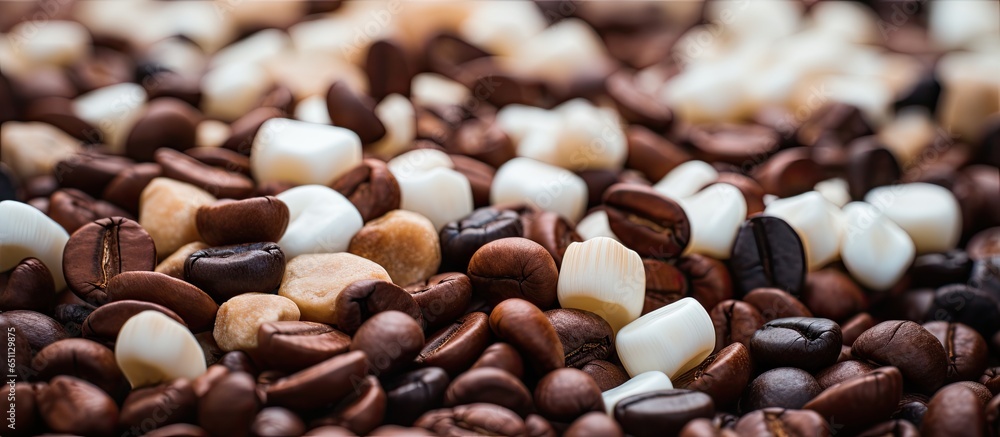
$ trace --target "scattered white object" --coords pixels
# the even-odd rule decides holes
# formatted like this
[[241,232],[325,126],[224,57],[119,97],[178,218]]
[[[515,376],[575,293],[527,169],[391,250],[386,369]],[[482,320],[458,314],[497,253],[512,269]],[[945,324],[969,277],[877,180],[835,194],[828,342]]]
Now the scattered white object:
[[819,182],[814,186],[814,190],[822,195],[828,201],[838,207],[843,208],[851,199],[847,182],[841,178],[833,178]]
[[636,252],[629,249],[617,241],[607,237],[597,237],[581,243],[575,242],[570,244],[563,257],[557,288],[558,300],[562,308],[574,308],[593,312],[604,318],[616,332],[640,316],[643,307],[645,290],[645,273],[642,260]]
[[960,206],[951,191],[938,185],[923,183],[911,183],[878,187],[869,191],[864,200],[880,210],[886,216],[906,232],[912,240],[917,254],[943,252],[953,249],[959,240],[962,229],[962,219]]
[[797,196],[771,201],[765,208],[764,214],[781,218],[787,222],[798,234],[802,241],[810,270],[816,270],[838,259],[840,251],[840,243],[844,228],[844,219],[842,211],[835,205],[831,203],[821,194],[815,191],[811,191]]
[[496,173],[491,187],[490,198],[492,204],[525,202],[544,210],[558,213],[571,222],[575,223],[582,217],[587,203],[588,189],[583,179],[568,170],[527,158],[520,157],[512,159],[501,166]]
[[272,83],[270,77],[263,68],[254,64],[237,64],[222,65],[210,71],[203,76],[201,83],[202,98],[201,107],[205,116],[229,122],[237,119],[256,107],[262,97],[271,89]]
[[103,135],[102,142],[110,147],[112,153],[123,153],[125,142],[133,127],[143,113],[147,99],[147,95],[143,87],[134,83],[121,83],[97,89],[76,98],[74,102],[74,111],[76,115],[100,131]]
[[604,237],[619,241],[618,237],[614,234],[610,227],[608,215],[605,210],[599,210],[585,216],[577,225],[575,230],[581,237],[584,241],[599,237]]
[[631,378],[621,385],[603,392],[602,394],[607,414],[613,415],[616,404],[620,401],[628,397],[659,390],[665,390],[674,388],[670,378],[662,372],[658,371],[651,371],[642,373]]
[[873,206],[865,202],[851,202],[844,207],[846,227],[841,249],[841,257],[847,269],[855,280],[864,286],[876,290],[886,290],[896,284],[910,266],[914,258],[915,250],[913,242],[907,233]]
[[0,272],[12,269],[25,258],[32,257],[39,259],[51,272],[57,293],[66,287],[63,271],[63,251],[69,236],[64,228],[36,208],[27,204],[11,200],[0,202],[0,235]]
[[719,172],[712,166],[704,161],[692,160],[681,164],[674,168],[652,187],[654,190],[668,197],[679,199],[690,197],[719,178]]
[[302,184],[329,184],[360,163],[362,159],[361,139],[353,132],[344,128],[275,117],[263,123],[254,138],[251,154],[251,170],[255,179],[259,183],[286,181]]
[[115,355],[117,364],[134,389],[168,382],[180,378],[195,379],[206,371],[206,364],[202,348],[188,328],[158,311],[144,311],[127,320],[119,332],[115,345]]
[[733,185],[722,183],[711,185],[689,197],[676,199],[687,215],[690,226],[691,235],[689,243],[685,250],[685,254],[697,253],[722,260],[729,258],[740,227],[747,215],[747,204],[742,192]]
[[301,121],[312,123],[330,125],[332,122],[328,110],[326,99],[320,95],[314,95],[304,99],[297,104],[295,108],[295,118]]
[[428,170],[415,172],[411,175],[401,172],[402,177],[393,172],[399,184],[401,193],[401,209],[412,211],[427,217],[433,224],[435,228],[439,230],[451,221],[457,220],[471,213],[474,205],[471,185],[466,176],[452,169],[443,167],[435,167]]
[[278,242],[288,260],[303,254],[346,252],[351,239],[363,227],[363,219],[354,205],[340,193],[326,186],[318,185],[304,185],[279,193],[276,197],[287,205],[290,213],[289,223],[284,234]]
[[650,371],[661,371],[672,379],[698,365],[711,354],[715,346],[715,329],[709,314],[699,302],[692,298],[685,298],[642,316],[620,330],[616,337],[616,347],[622,363],[629,375],[634,376]]

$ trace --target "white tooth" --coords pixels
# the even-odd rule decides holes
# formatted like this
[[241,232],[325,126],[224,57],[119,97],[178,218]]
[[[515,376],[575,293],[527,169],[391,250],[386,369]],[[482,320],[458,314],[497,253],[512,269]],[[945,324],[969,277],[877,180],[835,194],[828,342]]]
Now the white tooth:
[[415,109],[407,98],[399,94],[391,94],[378,103],[374,110],[376,115],[386,128],[386,135],[368,148],[372,154],[382,159],[388,159],[408,149],[412,144],[416,136],[416,120]]
[[258,32],[226,47],[216,53],[212,58],[209,68],[215,68],[226,65],[241,64],[256,64],[277,56],[289,48],[291,41],[285,32],[275,29],[267,29]]
[[125,141],[132,128],[143,112],[147,98],[147,94],[142,86],[132,83],[122,83],[98,89],[77,97],[74,102],[74,111],[76,115],[96,128],[101,130],[103,137],[102,142],[110,147],[111,151],[115,153],[123,153]]
[[56,174],[54,170],[59,162],[73,158],[82,148],[79,141],[58,128],[48,124],[39,122],[21,122],[9,121],[0,125],[0,161],[8,165],[21,181],[25,181],[36,176]]
[[851,202],[844,207],[846,227],[841,250],[841,257],[847,269],[858,282],[867,287],[876,290],[885,290],[896,284],[909,267],[914,258],[915,250],[913,242],[907,233],[873,206],[865,202]]
[[354,205],[345,197],[331,188],[320,185],[304,185],[287,190],[275,196],[288,206],[290,214],[289,223],[284,234],[278,243],[288,259],[304,254],[346,252],[352,237],[363,227],[363,219]]
[[819,193],[828,201],[839,208],[843,208],[851,200],[846,180],[839,178],[833,178],[819,182],[814,186],[814,190]]
[[606,211],[599,210],[585,216],[577,225],[575,230],[581,237],[584,241],[599,237],[603,237],[610,238],[616,241],[620,241],[610,228],[609,221]]
[[263,123],[254,138],[251,153],[251,169],[255,179],[259,183],[286,181],[301,184],[329,184],[360,163],[362,159],[361,139],[349,129],[282,118],[274,118]]
[[698,365],[711,354],[715,346],[715,330],[711,318],[699,302],[692,298],[685,298],[642,316],[620,330],[616,337],[616,349],[623,365],[630,375],[635,376],[648,371],[661,371],[672,379]]
[[820,193],[813,191],[796,196],[772,201],[765,209],[764,214],[781,218],[787,222],[798,234],[802,241],[810,270],[816,270],[837,259],[840,251],[840,243],[844,228],[844,219],[842,211],[823,197]]
[[527,203],[540,209],[557,213],[574,223],[580,219],[586,206],[588,193],[587,185],[579,176],[567,170],[527,158],[520,157],[512,159],[501,166],[496,173],[491,187],[490,198],[492,204],[511,203]]
[[717,259],[724,260],[730,257],[735,239],[741,225],[746,218],[747,208],[746,201],[739,189],[729,184],[721,183],[712,185],[689,197],[677,200],[687,215],[690,226],[691,236],[685,254],[695,253],[709,256]]
[[576,171],[591,169],[606,169],[619,170],[627,157],[627,142],[617,114],[614,110],[600,108],[583,99],[573,99],[551,110],[557,117],[552,124],[540,125],[532,124],[530,128],[517,143],[517,155]]
[[314,95],[304,99],[297,104],[295,108],[295,118],[305,122],[329,125],[332,124],[328,110],[326,99],[320,95]]
[[415,76],[412,81],[411,97],[414,104],[422,106],[462,106],[468,102],[471,94],[470,90],[464,85],[440,75],[433,73],[422,73]]
[[926,183],[913,183],[874,188],[866,195],[864,200],[882,211],[885,216],[894,222],[908,234],[913,241],[917,254],[944,252],[954,248],[959,240],[962,229],[962,219],[960,207],[952,192],[940,186]]
[[63,271],[63,250],[69,236],[64,228],[37,209],[27,204],[11,200],[0,202],[0,235],[0,271],[12,270],[23,258],[34,257],[42,261],[52,274],[57,293],[66,286]]
[[544,31],[547,25],[546,21],[540,10],[532,4],[523,2],[482,2],[464,21],[460,29],[460,33],[466,41],[502,56],[511,55],[523,44],[533,36]]
[[401,204],[400,209],[416,212],[428,218],[438,230],[451,221],[457,220],[471,213],[473,209],[473,201],[471,185],[466,176],[449,168],[437,167],[421,172],[417,172],[412,175],[396,176],[401,192]]
[[719,174],[711,165],[703,161],[689,161],[677,166],[653,186],[653,189],[666,196],[678,199],[684,198],[693,195],[706,186],[718,179]]
[[561,308],[574,308],[594,312],[606,320],[616,331],[640,316],[644,302],[645,286],[645,273],[642,261],[638,254],[613,239],[602,237],[597,237],[581,243],[575,242],[570,244],[564,255],[558,280],[557,295]]
[[255,108],[259,101],[272,88],[272,81],[263,68],[253,64],[232,64],[222,66],[211,70],[203,76],[201,83],[202,98],[201,107],[205,116],[229,122],[233,121]]
[[631,378],[621,385],[603,392],[602,394],[607,414],[613,415],[616,404],[620,401],[628,397],[659,390],[666,390],[674,388],[669,377],[662,372],[658,371],[648,371]]
[[434,149],[417,149],[402,154],[388,161],[387,166],[394,177],[401,178],[411,177],[428,171],[435,168],[445,168],[452,169],[454,166],[452,159],[444,152]]
[[49,65],[59,67],[65,67],[87,56],[91,43],[91,39],[89,31],[79,23],[71,21],[45,20],[23,22],[10,29],[9,35],[17,53],[21,55],[29,64],[38,65]]
[[119,332],[115,346],[115,355],[117,364],[133,388],[145,387],[167,382],[180,378],[194,379],[206,371],[206,364],[202,348],[187,328],[169,317],[157,311],[144,311],[127,320]]
[[520,143],[529,132],[538,131],[538,130],[555,132],[555,126],[560,125],[560,117],[552,111],[540,108],[530,106],[515,104],[504,106],[497,114],[496,122],[500,127],[511,139],[516,144]]

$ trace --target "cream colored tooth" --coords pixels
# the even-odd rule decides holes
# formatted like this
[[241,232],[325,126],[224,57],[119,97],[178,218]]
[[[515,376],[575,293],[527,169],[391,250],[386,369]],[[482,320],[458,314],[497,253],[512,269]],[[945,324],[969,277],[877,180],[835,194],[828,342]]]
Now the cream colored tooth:
[[527,158],[519,157],[504,163],[495,174],[490,193],[491,204],[512,203],[527,203],[543,210],[555,212],[574,223],[580,219],[586,206],[588,193],[587,185],[579,176],[567,170]]
[[210,64],[210,68],[215,68],[226,65],[243,64],[255,64],[266,61],[277,56],[288,49],[291,44],[290,39],[286,33],[277,29],[266,29],[257,32],[243,39],[224,48],[213,55]]
[[354,205],[345,197],[331,188],[320,185],[304,185],[287,190],[275,196],[288,206],[290,214],[289,223],[284,234],[278,243],[288,259],[304,254],[346,252],[352,237],[363,227],[363,219]]
[[328,110],[326,99],[320,95],[314,95],[304,99],[297,104],[295,108],[295,118],[305,122],[329,125],[332,124]]
[[73,138],[60,129],[48,124],[39,122],[21,122],[9,121],[0,125],[0,161],[8,165],[21,181],[26,181],[36,176],[56,174],[54,170],[59,162],[73,158],[82,148],[79,141]]
[[798,234],[802,241],[810,270],[816,270],[838,259],[840,251],[840,243],[844,229],[844,219],[842,211],[823,197],[820,193],[813,191],[796,196],[772,201],[765,209],[764,214],[781,218],[787,222]]
[[201,81],[202,100],[201,109],[207,117],[214,118],[229,122],[233,121],[255,108],[259,101],[272,88],[272,80],[262,67],[251,64],[232,64],[218,67],[205,74]]
[[195,143],[197,147],[220,147],[232,134],[232,130],[228,124],[215,120],[203,120],[197,125]]
[[631,378],[621,385],[603,392],[602,397],[604,401],[606,411],[609,415],[613,415],[616,404],[627,397],[660,390],[674,389],[673,385],[669,377],[662,372],[658,371],[648,371],[635,376]]
[[412,81],[411,97],[414,104],[422,106],[461,106],[465,104],[469,101],[472,92],[464,85],[455,81],[435,73],[422,73],[415,76]]
[[257,347],[258,335],[258,329],[263,323],[279,321],[297,321],[300,317],[300,311],[294,302],[284,296],[262,293],[245,293],[234,297],[223,303],[219,308],[213,332],[213,336],[220,348],[226,352],[236,350],[251,351]]
[[7,271],[13,268],[25,258],[32,257],[39,259],[51,272],[57,293],[66,287],[63,271],[63,249],[70,237],[64,228],[37,209],[27,204],[11,200],[0,202],[0,263],[0,271]]
[[914,258],[915,250],[913,242],[907,233],[873,206],[865,202],[851,202],[844,207],[846,227],[841,249],[841,258],[853,278],[863,285],[874,290],[886,290],[896,284],[910,266]]
[[119,332],[115,346],[115,355],[117,364],[134,389],[168,382],[180,378],[194,379],[206,371],[206,364],[202,348],[187,328],[169,317],[157,311],[144,311],[127,320]]
[[79,117],[101,131],[103,135],[102,142],[110,147],[111,151],[115,153],[123,153],[125,141],[136,123],[144,111],[147,99],[147,94],[142,86],[132,83],[121,83],[94,90],[76,98],[74,102],[74,112]]
[[386,135],[375,143],[369,146],[370,153],[382,159],[388,159],[408,149],[416,138],[416,116],[414,107],[407,98],[399,94],[391,94],[383,99],[374,109],[376,115],[386,128]]
[[575,230],[581,237],[584,241],[599,237],[603,237],[610,238],[616,241],[620,241],[610,228],[609,221],[606,211],[599,210],[585,216],[577,225]]
[[396,178],[405,178],[415,176],[435,168],[446,168],[451,169],[455,167],[452,160],[445,152],[435,149],[417,149],[402,154],[388,161],[387,166]]
[[666,196],[676,199],[680,199],[691,196],[706,186],[718,179],[719,175],[715,168],[703,161],[689,161],[677,166],[653,186],[653,189]]
[[20,55],[24,60],[33,65],[48,65],[60,67],[65,67],[87,56],[90,49],[91,39],[89,31],[79,23],[71,21],[51,20],[29,21],[23,22],[11,28],[8,35],[16,53]]
[[421,172],[417,172],[411,176],[396,177],[400,187],[401,195],[400,209],[416,212],[428,218],[438,230],[451,221],[457,220],[471,213],[473,209],[472,189],[469,180],[462,174],[449,168],[437,167]]
[[712,185],[689,197],[677,200],[687,215],[690,226],[691,235],[689,243],[685,250],[685,254],[695,253],[709,256],[717,259],[724,260],[730,257],[735,239],[741,225],[746,218],[747,208],[746,201],[739,189],[729,184],[721,183]]
[[198,207],[215,203],[216,198],[209,193],[193,185],[160,176],[151,181],[143,190],[140,196],[139,224],[147,231],[154,241],[158,256],[163,259],[185,245],[202,239],[197,230],[195,219]]
[[913,242],[917,255],[928,253],[944,252],[955,248],[962,232],[962,219],[960,207],[954,195],[947,189],[937,185],[925,183],[913,183],[879,187],[869,191],[864,200],[880,210],[888,218],[894,222],[907,233]]
[[311,123],[283,118],[273,118],[263,123],[254,138],[251,151],[251,170],[256,181],[260,184],[270,182],[291,182],[299,184],[329,184],[360,163],[362,159],[361,139],[353,132],[345,128]]
[[851,199],[846,180],[839,178],[833,178],[819,182],[814,186],[814,190],[822,195],[828,201],[839,208],[843,208]]
[[579,309],[594,312],[606,320],[617,331],[640,316],[644,304],[645,284],[645,273],[642,261],[638,254],[613,239],[602,237],[597,237],[581,243],[575,242],[570,244],[563,257],[557,288],[557,295],[561,307]]
[[460,29],[460,33],[466,41],[501,56],[511,55],[515,53],[519,47],[532,37],[542,32],[546,28],[547,23],[539,8],[532,4],[523,2],[481,2],[464,21]]
[[698,301],[692,298],[684,298],[680,300],[642,316],[621,329],[616,336],[616,349],[623,365],[630,375],[634,376],[651,371],[661,371],[672,379],[698,365],[711,354],[715,346],[715,329],[712,321],[707,312]]

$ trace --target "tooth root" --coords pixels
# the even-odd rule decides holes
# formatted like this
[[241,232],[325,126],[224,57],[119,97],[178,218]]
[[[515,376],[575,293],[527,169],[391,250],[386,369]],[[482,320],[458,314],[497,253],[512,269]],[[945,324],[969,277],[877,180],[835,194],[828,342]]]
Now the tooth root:
[[677,166],[653,186],[653,189],[666,196],[677,199],[685,198],[693,195],[703,188],[717,179],[719,175],[717,171],[708,163],[701,161],[689,161]]
[[880,210],[883,214],[906,232],[912,240],[917,254],[944,252],[954,248],[959,240],[962,229],[962,219],[960,207],[953,194],[945,188],[936,185],[924,183],[912,183],[890,186],[879,187],[869,191],[864,200]]
[[318,185],[304,185],[287,190],[275,196],[289,208],[290,220],[285,232],[278,243],[288,259],[304,254],[346,252],[351,239],[363,227],[363,219],[354,205],[345,197],[329,187]]
[[251,169],[256,180],[261,184],[272,182],[291,182],[299,184],[329,184],[360,163],[362,159],[361,140],[354,132],[340,127],[317,124],[282,118],[274,118],[263,123],[254,138],[251,155]]
[[602,394],[607,414],[613,415],[616,404],[620,401],[628,397],[659,390],[665,390],[674,388],[670,378],[662,372],[656,371],[648,371],[635,376],[619,386],[603,392]]
[[841,256],[847,269],[858,282],[867,287],[876,290],[885,290],[896,284],[914,260],[915,248],[909,235],[870,204],[863,202],[851,202],[844,207],[846,230],[842,243]]
[[807,260],[811,271],[819,269],[829,263],[837,260],[840,252],[840,243],[844,228],[844,219],[842,211],[823,197],[820,193],[813,191],[796,196],[775,200],[769,203],[765,209],[764,214],[781,218],[796,230],[803,243]]
[[706,255],[721,260],[728,259],[731,255],[733,245],[740,227],[746,218],[747,208],[746,201],[741,191],[733,185],[721,183],[712,185],[687,198],[680,199],[679,203],[684,210],[690,223],[691,235],[689,245],[685,250],[685,254],[693,253]]
[[162,313],[155,311],[144,311],[129,319],[122,327],[116,341],[115,352],[116,362],[134,389],[172,381],[179,378],[195,379],[206,371],[206,365],[202,348],[188,329]]
[[518,203],[527,203],[542,210],[556,212],[574,224],[581,218],[586,206],[588,191],[586,184],[579,176],[567,170],[527,158],[519,157],[511,160],[501,166],[495,174],[490,193],[491,204]]
[[34,257],[40,260],[51,272],[57,293],[66,287],[63,271],[63,251],[69,236],[64,228],[36,208],[24,203],[10,200],[0,202],[0,263],[0,272],[12,269],[25,258]]
[[698,365],[713,352],[715,344],[715,330],[711,318],[699,302],[692,298],[684,298],[678,301],[647,314],[630,323],[619,331],[616,338],[616,348],[622,363],[630,375],[634,376],[651,371],[661,371],[672,379]]
[[401,196],[400,209],[415,212],[429,218],[438,231],[448,223],[459,219],[471,213],[473,209],[473,196],[470,181],[462,174],[449,168],[438,167],[422,172],[418,172],[412,176],[396,177],[400,187]]
[[606,320],[616,331],[640,316],[643,307],[645,290],[645,273],[641,259],[638,254],[613,239],[602,237],[597,237],[581,243],[573,243],[569,245],[563,258],[557,288],[558,300],[562,308],[574,308],[594,312]]

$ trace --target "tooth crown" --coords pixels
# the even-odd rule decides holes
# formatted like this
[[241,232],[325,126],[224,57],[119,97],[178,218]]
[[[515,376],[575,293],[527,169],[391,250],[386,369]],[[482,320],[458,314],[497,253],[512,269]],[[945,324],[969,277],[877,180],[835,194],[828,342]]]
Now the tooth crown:
[[840,244],[844,230],[844,219],[842,211],[823,197],[820,193],[813,191],[796,196],[775,200],[769,203],[765,209],[764,214],[778,217],[786,221],[799,235],[802,240],[810,270],[816,270],[831,262],[836,261],[840,252]]
[[637,318],[641,313],[644,301],[645,287],[645,273],[641,259],[638,254],[615,240],[605,237],[597,237],[582,243],[573,243],[569,245],[563,258],[557,288],[557,295],[561,307],[581,309],[593,312],[605,319],[616,331]]
[[603,392],[602,395],[607,413],[612,414],[617,403],[623,399],[632,396],[654,391],[674,388],[670,378],[662,372],[658,371],[648,371],[635,376],[619,386]]
[[284,234],[278,242],[288,259],[304,254],[342,252],[346,251],[352,238],[363,227],[363,219],[355,206],[345,197],[331,188],[320,185],[307,185],[292,188],[275,196],[287,205],[290,215],[289,223]]
[[188,329],[162,313],[155,311],[144,311],[129,319],[122,327],[118,335],[115,346],[116,361],[133,388],[149,386],[181,378],[194,379],[206,371],[206,365],[202,348]]
[[690,223],[691,237],[689,244],[685,250],[685,254],[693,253],[706,255],[721,260],[729,259],[738,232],[741,225],[746,218],[747,208],[746,201],[741,191],[733,185],[721,183],[712,185],[691,196],[678,200],[684,210]]
[[567,170],[528,158],[520,157],[511,160],[501,166],[495,174],[490,193],[491,204],[516,203],[528,203],[543,210],[557,213],[574,223],[582,217],[586,205],[588,190],[586,183],[577,175]]
[[254,138],[251,154],[251,169],[256,180],[260,183],[287,181],[302,184],[329,184],[360,163],[362,159],[361,141],[357,134],[345,128],[317,124],[282,118],[273,118],[263,123]]
[[914,259],[915,247],[908,234],[873,206],[864,202],[853,202],[845,205],[846,229],[841,247],[841,257],[847,269],[856,280],[866,287],[876,290],[884,290],[893,286],[903,275]]
[[945,252],[955,247],[960,237],[962,229],[961,209],[953,194],[947,188],[927,183],[912,183],[890,186],[879,187],[871,190],[865,197],[865,201],[873,205],[908,234],[912,240],[917,254]]
[[51,272],[57,293],[66,287],[62,261],[64,248],[70,236],[64,228],[36,208],[24,203],[9,200],[0,202],[0,263],[0,271],[7,271],[19,264],[22,259],[30,257],[38,258]]
[[674,378],[699,364],[710,355],[715,346],[715,330],[711,318],[699,302],[692,298],[685,298],[640,317],[620,330],[616,338],[616,347],[622,363],[631,376],[655,370]]
[[715,168],[703,161],[697,161],[695,160],[686,162],[677,166],[653,186],[653,189],[662,194],[671,198],[680,199],[691,196],[717,179],[719,175]]

